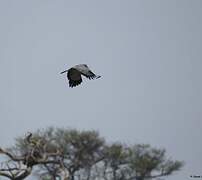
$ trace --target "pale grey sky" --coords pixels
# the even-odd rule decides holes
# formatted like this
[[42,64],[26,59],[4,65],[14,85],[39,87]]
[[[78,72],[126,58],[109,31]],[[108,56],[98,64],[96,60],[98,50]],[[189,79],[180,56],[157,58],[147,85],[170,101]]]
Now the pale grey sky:
[[[84,1],[50,0],[21,0],[15,1],[1,0],[0,5],[0,77],[1,84],[0,109],[1,126],[0,131],[0,144],[5,147],[12,145],[15,137],[40,128],[45,128],[49,126],[68,127],[91,130],[92,129],[98,130],[108,141],[120,141],[128,143],[147,143],[159,148],[165,148],[170,156],[178,160],[184,160],[186,164],[182,171],[167,179],[177,180],[182,179],[189,179],[190,174],[202,175],[202,143],[201,139],[202,119],[202,87],[201,83],[202,71],[202,0],[155,0],[151,1],[145,0],[106,0],[98,1],[88,0]],[[83,84],[73,89],[69,89],[65,76],[59,75],[60,71],[80,63],[87,63],[96,73],[103,75],[101,79],[92,81],[84,80]]]

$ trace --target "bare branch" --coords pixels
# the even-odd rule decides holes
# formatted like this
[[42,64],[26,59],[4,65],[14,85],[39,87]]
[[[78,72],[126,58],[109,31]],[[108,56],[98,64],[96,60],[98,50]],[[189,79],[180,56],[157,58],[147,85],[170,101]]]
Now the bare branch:
[[3,154],[7,156],[14,161],[23,161],[24,159],[24,157],[18,157],[5,150],[4,151],[1,147],[0,149],[0,154]]

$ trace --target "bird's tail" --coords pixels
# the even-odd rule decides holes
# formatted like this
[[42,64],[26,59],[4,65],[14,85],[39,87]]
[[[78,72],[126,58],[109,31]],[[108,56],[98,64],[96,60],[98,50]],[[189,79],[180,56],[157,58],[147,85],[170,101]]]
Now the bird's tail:
[[64,70],[66,71],[63,71],[59,74],[62,74],[68,72],[68,70]]

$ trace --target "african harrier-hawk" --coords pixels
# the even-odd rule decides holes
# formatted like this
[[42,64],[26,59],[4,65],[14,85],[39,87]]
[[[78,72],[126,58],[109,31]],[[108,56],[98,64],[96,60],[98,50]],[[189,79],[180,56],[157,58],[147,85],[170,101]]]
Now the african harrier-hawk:
[[69,87],[74,87],[80,84],[81,84],[82,80],[81,74],[82,75],[88,78],[89,79],[99,78],[102,76],[96,75],[89,69],[89,67],[85,64],[78,64],[80,65],[76,65],[69,69],[62,72],[61,73],[61,74],[66,73],[67,73],[67,77],[69,81]]

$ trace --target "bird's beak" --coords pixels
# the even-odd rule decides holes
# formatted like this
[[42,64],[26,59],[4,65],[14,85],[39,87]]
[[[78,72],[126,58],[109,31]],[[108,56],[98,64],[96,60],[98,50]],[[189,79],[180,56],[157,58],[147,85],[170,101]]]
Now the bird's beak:
[[95,77],[97,78],[96,79],[100,78],[102,76],[99,75]]
[[60,73],[61,74],[68,72],[68,70],[66,70]]

